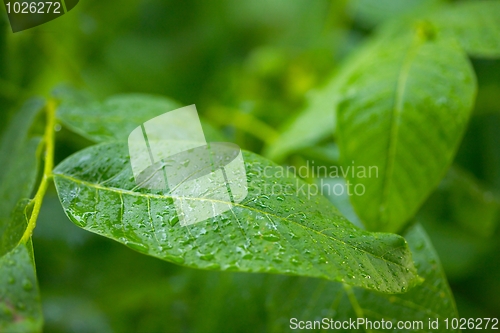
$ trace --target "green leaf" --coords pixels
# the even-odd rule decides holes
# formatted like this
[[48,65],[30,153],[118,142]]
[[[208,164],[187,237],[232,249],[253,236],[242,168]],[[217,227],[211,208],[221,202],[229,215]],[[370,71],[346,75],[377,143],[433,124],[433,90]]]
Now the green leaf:
[[[57,118],[62,124],[74,132],[96,143],[118,140],[126,140],[131,131],[145,122],[157,116],[181,107],[181,104],[166,97],[144,94],[133,94],[115,95],[102,102],[96,101],[82,92],[66,88],[59,88],[54,95],[62,101],[57,111]],[[206,137],[210,141],[220,141],[221,135],[202,119],[202,124]]]
[[4,255],[16,247],[20,241],[26,229],[31,211],[33,207],[33,201],[29,199],[20,199],[10,214],[9,218],[8,218],[3,221],[4,225],[1,231],[0,242],[0,256]]
[[0,332],[40,332],[43,322],[39,292],[34,267],[33,248],[30,240],[27,244],[21,244],[7,254],[0,258]]
[[440,34],[446,38],[455,38],[470,55],[481,57],[500,57],[500,1],[470,1],[460,2],[446,7],[432,15],[428,18],[436,25]]
[[[341,321],[357,320],[357,318],[365,318],[371,321],[393,321],[393,329],[379,331],[388,332],[407,332],[411,331],[426,332],[453,332],[457,330],[446,329],[443,320],[447,318],[458,318],[454,300],[436,253],[424,230],[419,224],[410,228],[404,235],[412,251],[419,275],[425,279],[423,283],[406,293],[399,295],[392,295],[356,288],[344,288],[341,284],[313,279],[280,276],[275,278],[275,285],[270,287],[270,295],[267,305],[270,325],[266,331],[271,332],[279,332],[290,331],[290,318],[296,318],[300,320],[320,320],[326,318]],[[424,326],[421,330],[396,329],[396,321],[421,321]],[[428,324],[429,317],[432,320],[439,319],[439,329],[429,329]],[[343,329],[344,332],[377,331],[362,328],[358,330]]]
[[[91,147],[75,154],[60,164],[54,171],[54,179],[60,200],[69,218],[80,227],[118,241],[140,252],[189,267],[204,269],[278,273],[319,277],[391,293],[401,292],[414,285],[418,280],[406,242],[402,237],[390,234],[370,233],[359,229],[342,217],[326,198],[305,193],[306,184],[293,177],[277,176],[283,169],[254,154],[244,153],[245,166],[248,177],[248,196],[239,204],[224,202],[232,209],[216,217],[184,227],[178,223],[179,219],[171,195],[158,191],[152,191],[135,186],[126,144],[110,143]],[[197,202],[202,199],[184,196],[182,200]],[[214,202],[207,194],[202,200]]]
[[472,108],[476,90],[475,76],[468,60],[462,50],[451,41],[434,39],[432,30],[422,23],[413,34],[383,40],[373,49],[372,56],[359,64],[346,81],[341,93],[343,97],[338,106],[337,133],[341,160],[348,180],[360,195],[351,195],[351,201],[355,210],[369,230],[399,231],[407,220],[413,216],[419,207],[444,175],[453,158],[466,127]]
[[35,184],[38,166],[38,154],[41,143],[41,129],[36,126],[36,121],[44,102],[38,99],[34,99],[27,102],[15,116],[2,137],[0,149],[0,164],[3,168],[0,177],[0,241],[0,332],[36,332],[41,330],[42,322],[42,316],[33,258],[33,249],[31,243],[18,245],[27,224],[27,218],[29,214],[30,202],[29,198]]
[[24,210],[27,203],[22,200],[30,197],[32,191],[36,181],[38,163],[37,152],[39,148],[43,131],[34,125],[36,118],[43,106],[43,101],[39,99],[34,99],[27,102],[19,111],[13,119],[3,136],[0,142],[0,164],[2,168],[0,175],[0,217],[0,256],[11,250],[19,241],[25,226],[24,220],[19,220],[17,212]]
[[57,111],[57,118],[67,127],[71,130],[94,142],[102,142],[116,140],[126,140],[131,131],[146,121],[159,115],[164,113],[182,107],[178,103],[164,97],[140,94],[129,94],[125,95],[118,95],[110,97],[103,102],[89,101],[82,103],[82,99],[63,99]]

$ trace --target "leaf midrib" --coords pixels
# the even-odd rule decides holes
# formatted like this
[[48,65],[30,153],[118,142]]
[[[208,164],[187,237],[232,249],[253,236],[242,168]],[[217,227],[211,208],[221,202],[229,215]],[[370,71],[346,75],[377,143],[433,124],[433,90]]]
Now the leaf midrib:
[[[391,263],[402,268],[407,268],[407,267],[399,263],[387,259],[382,256],[377,255],[345,242],[340,239],[329,236],[307,226],[281,216],[254,208],[236,203],[219,200],[202,198],[186,197],[176,197],[165,195],[161,195],[146,193],[140,193],[113,187],[106,187],[66,175],[58,173],[54,173],[54,178],[59,177],[97,189],[135,196],[159,199],[169,199],[180,198],[188,200],[194,200],[207,201],[228,204],[257,212],[265,215],[272,216],[277,218],[294,224],[307,230],[309,230],[323,237],[340,243],[351,248],[365,253],[375,258],[377,258],[385,262]],[[405,247],[401,246],[390,250],[386,253]]]
[[[396,86],[396,91],[394,99],[394,106],[392,109],[390,120],[390,132],[386,158],[385,170],[382,181],[382,197],[381,202],[384,209],[384,214],[387,214],[387,205],[392,176],[394,172],[395,157],[397,148],[399,131],[399,123],[403,112],[406,89],[409,77],[409,73],[412,66],[412,62],[416,55],[418,50],[424,41],[416,36],[415,39],[410,46],[409,49],[404,57],[398,76]],[[390,223],[390,218],[386,215],[379,214],[379,221],[386,223]]]

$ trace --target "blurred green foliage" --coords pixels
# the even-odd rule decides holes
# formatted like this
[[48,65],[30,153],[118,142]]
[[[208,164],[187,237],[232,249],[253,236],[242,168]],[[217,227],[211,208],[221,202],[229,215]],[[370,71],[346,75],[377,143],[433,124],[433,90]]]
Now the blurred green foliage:
[[[351,51],[372,34],[374,25],[397,16],[406,17],[438,4],[442,1],[320,1],[298,0],[246,1],[228,0],[213,2],[204,1],[124,0],[119,2],[82,0],[78,6],[63,17],[36,28],[12,35],[4,12],[0,18],[0,133],[26,98],[36,95],[49,95],[54,86],[64,83],[83,89],[102,99],[113,94],[132,92],[162,94],[186,104],[196,104],[202,117],[240,147],[259,153],[279,135],[279,131],[308,105],[307,93],[324,85]],[[47,332],[172,332],[197,331],[255,332],[265,330],[265,276],[198,271],[180,267],[141,255],[119,244],[79,229],[67,220],[52,189],[46,198],[34,237],[34,246]],[[475,109],[451,171],[417,214],[427,231],[441,259],[462,317],[498,317],[500,313],[500,246],[499,238],[500,158],[500,60],[473,58],[479,88]],[[301,165],[307,160],[323,164],[339,163],[331,135],[283,158],[285,164]],[[91,143],[64,129],[57,134],[56,163]],[[341,209],[352,212],[346,200],[336,200]],[[236,286],[237,293],[224,293],[224,284]],[[220,292],[206,293],[214,288]]]

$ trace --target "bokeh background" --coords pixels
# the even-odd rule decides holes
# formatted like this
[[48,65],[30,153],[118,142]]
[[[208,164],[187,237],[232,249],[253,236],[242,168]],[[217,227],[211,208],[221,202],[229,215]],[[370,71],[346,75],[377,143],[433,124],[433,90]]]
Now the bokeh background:
[[[185,104],[196,104],[200,114],[231,141],[248,150],[259,153],[278,136],[281,128],[306,107],[308,92],[326,84],[346,57],[370,36],[377,25],[392,18],[415,13],[442,0],[392,0],[229,0],[209,1],[131,0],[111,1],[81,0],[79,5],[69,13],[45,25],[15,34],[11,32],[4,9],[0,10],[0,132],[24,101],[33,96],[48,96],[55,87],[64,84],[86,91],[99,99],[118,93],[136,92],[165,95]],[[33,239],[47,332],[253,332],[267,330],[264,287],[266,280],[263,275],[208,272],[188,269],[141,255],[117,243],[81,230],[66,219],[52,187],[47,196]],[[479,91],[474,113],[452,169],[418,214],[440,256],[462,317],[500,317],[500,232],[497,226],[500,218],[500,60],[472,59],[479,80]],[[333,135],[311,147],[289,154],[282,163],[301,166],[306,161],[331,165],[338,162]],[[57,135],[57,162],[90,143],[63,128]],[[340,209],[350,214],[346,198],[331,198]],[[230,292],[223,287],[225,282],[233,286]]]

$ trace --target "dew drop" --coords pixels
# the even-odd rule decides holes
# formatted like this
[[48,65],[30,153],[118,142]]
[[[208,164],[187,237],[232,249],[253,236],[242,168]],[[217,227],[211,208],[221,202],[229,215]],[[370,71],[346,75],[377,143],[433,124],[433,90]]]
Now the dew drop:
[[280,239],[279,235],[275,232],[273,231],[269,231],[271,232],[267,232],[263,234],[262,235],[263,239],[268,241],[275,242],[279,240]]
[[25,291],[29,291],[32,290],[33,286],[33,285],[30,280],[26,279],[25,279],[22,284],[23,288]]
[[169,259],[170,260],[175,263],[180,264],[184,263],[185,261],[184,257],[180,256],[173,256],[169,257]]
[[210,261],[214,259],[214,254],[210,253],[197,253],[197,255],[201,260]]
[[138,243],[129,241],[126,241],[125,244],[126,245],[130,248],[139,252],[147,253],[149,251],[149,247],[143,244]]
[[87,224],[85,219],[82,219],[71,210],[69,209],[65,211],[70,220],[75,224],[80,227],[86,227]]
[[242,257],[242,259],[248,259],[248,260],[253,258],[253,255],[250,253],[245,253]]

